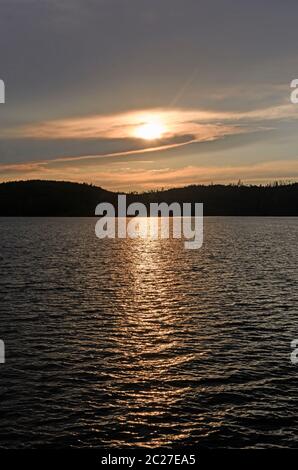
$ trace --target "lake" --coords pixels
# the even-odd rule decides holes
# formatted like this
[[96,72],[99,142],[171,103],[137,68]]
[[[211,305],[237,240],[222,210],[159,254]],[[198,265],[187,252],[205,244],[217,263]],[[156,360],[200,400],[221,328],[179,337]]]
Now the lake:
[[183,240],[98,240],[94,231],[96,218],[0,218],[1,251],[0,256],[0,336],[6,346],[6,364],[0,364],[0,448],[120,447],[196,445],[209,448],[298,447],[298,367],[290,362],[291,341],[298,337],[297,240],[298,218],[281,218],[205,217],[204,222],[204,244],[200,250],[185,250]]

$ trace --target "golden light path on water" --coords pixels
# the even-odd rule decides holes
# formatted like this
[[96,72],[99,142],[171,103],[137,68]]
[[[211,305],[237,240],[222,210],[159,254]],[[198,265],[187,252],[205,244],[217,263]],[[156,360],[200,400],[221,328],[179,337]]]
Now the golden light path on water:
[[[194,380],[192,374],[187,372],[187,364],[209,353],[196,351],[188,346],[187,323],[183,313],[187,303],[187,297],[175,260],[181,257],[181,240],[156,240],[149,236],[156,233],[156,218],[147,217],[148,238],[143,239],[139,238],[125,241],[125,249],[121,253],[122,258],[121,263],[126,267],[125,284],[118,292],[117,304],[123,314],[119,315],[119,321],[116,328],[116,349],[126,357],[122,364],[121,383],[130,389],[123,397],[126,409],[125,415],[119,416],[119,422],[126,427],[128,433],[137,427],[147,426],[152,429],[146,441],[140,441],[139,445],[164,446],[170,441],[185,441],[192,433],[192,424],[182,423],[179,427],[179,408],[186,396],[193,392],[189,382]],[[175,370],[185,367],[185,372],[176,377]],[[162,224],[159,224],[159,237],[162,229]],[[173,290],[177,291],[174,298]],[[158,437],[155,427],[159,430]]]

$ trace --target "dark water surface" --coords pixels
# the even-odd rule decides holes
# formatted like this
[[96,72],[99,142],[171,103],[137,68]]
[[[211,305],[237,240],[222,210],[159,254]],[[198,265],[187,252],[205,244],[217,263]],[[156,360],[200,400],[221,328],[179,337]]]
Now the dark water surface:
[[1,251],[0,256],[0,337],[6,343],[6,364],[0,366],[0,447],[19,448],[25,447],[148,446],[191,444],[213,447],[298,447],[298,367],[290,363],[291,341],[298,337],[297,244],[298,218],[205,218],[204,246],[199,250],[185,250],[181,240],[98,240],[94,233],[95,219],[15,218],[0,220]]

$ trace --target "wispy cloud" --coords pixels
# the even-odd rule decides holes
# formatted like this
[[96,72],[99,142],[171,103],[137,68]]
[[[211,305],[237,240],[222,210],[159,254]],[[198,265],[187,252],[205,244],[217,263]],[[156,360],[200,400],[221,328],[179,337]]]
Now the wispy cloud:
[[[73,166],[67,173],[67,179],[71,181],[88,182],[99,185],[111,190],[120,190],[127,191],[133,188],[137,190],[157,189],[183,186],[191,184],[228,183],[236,182],[240,179],[247,183],[261,183],[276,180],[297,180],[298,176],[298,160],[287,160],[283,161],[271,161],[253,164],[253,165],[232,165],[223,167],[211,166],[187,166],[179,168],[162,168],[158,169],[146,168],[146,163],[150,164],[153,162],[144,162],[143,166],[136,169],[132,166],[127,166],[111,165],[110,167],[100,170],[95,166],[85,168]],[[24,168],[27,179],[46,179],[65,180],[65,169],[46,167],[29,166]],[[14,179],[15,169],[11,168],[3,179],[4,181]]]
[[[94,181],[100,184],[100,177],[114,188],[131,184],[154,187],[160,184],[165,185],[169,181],[179,183],[182,177],[183,184],[190,180],[185,173],[191,172],[191,181],[209,181],[214,177],[226,178],[250,174],[260,172],[265,165],[268,176],[281,177],[286,173],[284,162],[279,163],[278,170],[276,164],[262,164],[257,166],[227,168],[223,169],[211,167],[207,169],[189,166],[179,170],[151,170],[141,174],[131,171],[127,175],[120,173],[116,179],[113,171],[99,172],[95,160],[136,155],[140,156],[151,153],[167,151],[194,143],[214,141],[229,136],[257,131],[271,128],[277,120],[298,119],[298,115],[295,105],[282,104],[278,106],[244,112],[221,112],[193,109],[153,109],[67,119],[61,119],[0,130],[0,139],[22,139],[60,142],[63,149],[63,140],[77,140],[81,143],[90,139],[99,139],[99,144],[104,140],[122,142],[120,150],[91,154],[72,155],[42,159],[22,163],[0,164],[0,173],[4,180],[15,177],[52,177],[65,179],[65,175],[74,177],[78,180],[81,176],[86,181]],[[147,142],[136,137],[136,129],[151,121],[162,123],[163,135],[158,139]]]
[[145,123],[158,120],[165,129],[164,138],[169,139],[176,135],[191,134],[198,140],[206,140],[215,138],[226,133],[237,132],[237,125],[243,121],[247,122],[293,118],[298,119],[298,111],[292,104],[282,104],[278,106],[244,112],[229,112],[188,109],[152,109],[137,111],[132,111],[108,115],[100,115],[54,120],[8,128],[1,128],[0,133],[0,138],[11,139],[21,138],[54,140],[65,139],[126,139],[135,138],[137,128]]
[[197,110],[188,110],[172,109],[168,110],[160,109],[150,109],[148,110],[127,112],[110,115],[100,115],[56,120],[4,129],[0,130],[0,138],[11,139],[44,139],[48,140],[71,139],[127,139],[136,138],[136,131],[138,127],[152,121],[159,121],[165,129],[163,139],[168,139],[178,135],[191,134],[195,139],[202,140],[212,139],[227,132],[237,131],[231,126],[220,125],[215,121],[222,120],[235,119],[237,115],[225,113],[219,113]]
[[92,174],[93,181],[98,183],[104,181],[107,188],[114,189],[121,189],[126,190],[133,186],[140,190],[164,188],[183,186],[191,184],[227,183],[237,182],[240,179],[248,183],[251,182],[257,183],[282,179],[298,179],[298,161],[289,160],[287,161],[273,161],[258,163],[251,165],[240,165],[220,167],[214,166],[208,166],[204,167],[196,166],[188,166],[175,169],[171,168],[153,169],[140,168],[142,169],[125,168],[121,169],[96,172]]

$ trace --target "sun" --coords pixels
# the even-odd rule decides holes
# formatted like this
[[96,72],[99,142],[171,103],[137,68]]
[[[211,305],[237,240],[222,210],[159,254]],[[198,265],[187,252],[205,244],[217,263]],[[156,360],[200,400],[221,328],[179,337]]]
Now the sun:
[[156,140],[161,138],[165,132],[165,128],[163,124],[160,122],[156,120],[152,120],[144,123],[140,125],[135,129],[134,136],[141,139],[148,140]]

